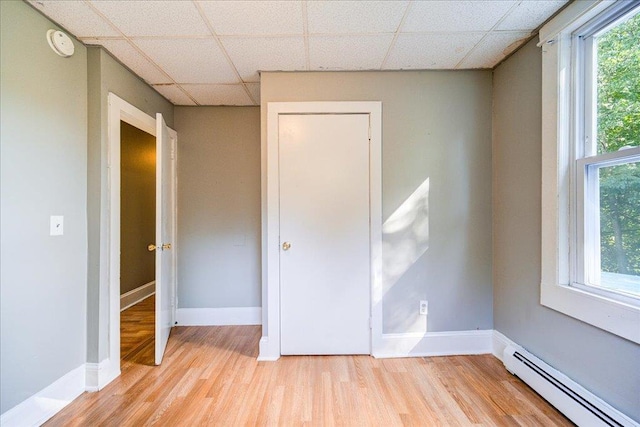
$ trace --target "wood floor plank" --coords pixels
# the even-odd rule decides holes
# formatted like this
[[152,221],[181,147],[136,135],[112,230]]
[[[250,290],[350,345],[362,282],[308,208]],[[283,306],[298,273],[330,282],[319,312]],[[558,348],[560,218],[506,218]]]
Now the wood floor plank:
[[121,314],[120,335],[121,347],[121,357],[122,361],[135,361],[136,363],[154,365],[154,343],[155,325],[155,294],[125,310]]
[[498,360],[491,355],[394,359],[377,359],[367,356],[286,356],[275,362],[256,361],[260,330],[258,326],[177,327],[172,330],[162,365],[153,366],[153,298],[149,298],[122,313],[123,325],[122,374],[100,392],[83,394],[45,424],[49,426],[218,426],[290,426],[413,426],[571,426],[569,421],[517,378],[509,374]]

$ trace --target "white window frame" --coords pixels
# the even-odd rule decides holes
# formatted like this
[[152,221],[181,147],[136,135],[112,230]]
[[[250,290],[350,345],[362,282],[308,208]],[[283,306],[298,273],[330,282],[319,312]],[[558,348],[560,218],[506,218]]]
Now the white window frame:
[[[587,191],[583,174],[578,173],[580,169],[603,162],[603,156],[595,161],[586,157],[577,162],[575,160],[591,153],[578,152],[583,148],[574,142],[590,131],[579,118],[584,114],[595,114],[586,105],[592,105],[584,101],[592,92],[579,90],[584,68],[575,65],[590,58],[579,58],[583,50],[575,48],[574,33],[600,15],[610,13],[620,6],[621,2],[589,0],[572,3],[540,30],[540,45],[542,50],[542,225],[541,304],[634,342],[640,343],[640,307],[633,301],[615,297],[606,292],[600,292],[591,287],[575,285],[580,281],[584,284],[585,263],[584,259],[585,249],[593,240],[592,233],[585,233],[585,226],[580,213],[585,211],[575,196],[577,191]],[[607,159],[614,165],[622,155],[627,156],[638,149],[625,150],[625,154],[611,153]]]

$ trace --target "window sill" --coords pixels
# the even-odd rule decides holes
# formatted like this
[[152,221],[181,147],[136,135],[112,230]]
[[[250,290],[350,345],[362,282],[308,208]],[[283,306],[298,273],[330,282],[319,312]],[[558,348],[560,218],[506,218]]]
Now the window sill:
[[640,308],[581,290],[571,286],[541,283],[541,304],[547,307],[607,331],[633,342],[640,344]]

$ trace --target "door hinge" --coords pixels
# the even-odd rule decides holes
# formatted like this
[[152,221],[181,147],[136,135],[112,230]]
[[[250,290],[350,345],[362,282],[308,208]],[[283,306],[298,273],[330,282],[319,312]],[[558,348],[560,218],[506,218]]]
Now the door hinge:
[[174,160],[175,158],[175,149],[172,148],[171,151],[171,159]]
[[368,138],[370,142],[371,140],[371,127],[369,123],[368,132]]

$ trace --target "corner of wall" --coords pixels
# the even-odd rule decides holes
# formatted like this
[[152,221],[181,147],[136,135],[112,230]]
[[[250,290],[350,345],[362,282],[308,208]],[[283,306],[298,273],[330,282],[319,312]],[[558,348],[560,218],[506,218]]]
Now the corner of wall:
[[93,46],[87,48],[87,64],[88,78],[87,87],[88,109],[87,150],[87,197],[88,243],[87,294],[87,362],[96,364],[99,360],[99,288],[100,280],[99,276],[100,250],[100,219],[101,199],[100,195],[101,181],[100,163],[102,146],[101,137],[101,62],[102,48]]

